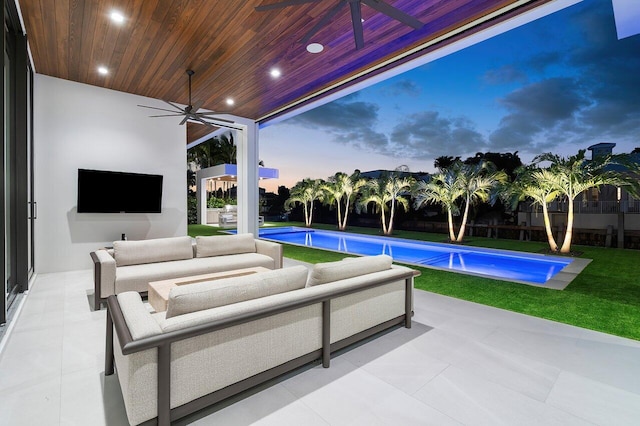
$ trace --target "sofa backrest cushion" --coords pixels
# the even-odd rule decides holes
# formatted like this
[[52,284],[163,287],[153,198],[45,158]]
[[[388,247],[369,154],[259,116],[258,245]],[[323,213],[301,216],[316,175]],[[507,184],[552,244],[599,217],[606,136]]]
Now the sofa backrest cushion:
[[315,264],[309,275],[307,283],[307,287],[328,283],[390,269],[392,264],[392,257],[385,255],[379,255],[377,256],[370,256],[345,259],[341,261]]
[[255,240],[253,234],[248,233],[247,234],[208,236],[196,236],[196,258],[226,255],[248,253],[256,253]]
[[205,282],[174,287],[170,291],[168,300],[166,318],[170,318],[175,316],[259,298],[304,288],[306,283],[308,270],[305,266],[300,265],[288,268],[278,269],[272,271],[216,280]]
[[193,258],[192,240],[188,235],[183,237],[176,237],[134,241],[114,241],[113,245],[114,249],[114,256],[117,266],[124,266],[178,260],[190,259]]

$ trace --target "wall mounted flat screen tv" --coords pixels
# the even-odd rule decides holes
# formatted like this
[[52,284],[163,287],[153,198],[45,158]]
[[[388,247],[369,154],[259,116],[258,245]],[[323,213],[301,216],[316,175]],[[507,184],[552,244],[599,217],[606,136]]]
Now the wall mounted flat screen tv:
[[160,213],[162,202],[163,175],[156,175],[82,169],[78,169],[78,188],[77,213]]

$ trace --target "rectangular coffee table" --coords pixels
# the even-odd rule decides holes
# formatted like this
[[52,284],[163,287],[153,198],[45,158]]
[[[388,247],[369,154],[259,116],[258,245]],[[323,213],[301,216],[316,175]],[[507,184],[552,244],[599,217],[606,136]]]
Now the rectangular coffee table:
[[167,305],[170,289],[177,286],[192,284],[226,278],[236,277],[269,271],[271,270],[263,267],[253,267],[221,272],[199,275],[177,278],[152,282],[148,283],[148,302],[153,307],[156,312],[167,311]]

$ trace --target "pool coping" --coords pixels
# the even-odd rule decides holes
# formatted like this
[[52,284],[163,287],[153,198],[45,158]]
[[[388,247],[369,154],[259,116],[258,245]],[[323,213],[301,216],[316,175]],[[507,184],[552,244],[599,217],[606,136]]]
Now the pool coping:
[[[522,252],[511,250],[469,246],[470,249],[476,250],[482,252],[495,252],[514,255],[512,256],[523,255],[544,258],[570,260],[571,262],[565,266],[552,278],[544,283],[538,283],[524,280],[510,279],[466,271],[455,270],[434,266],[403,261],[394,259],[394,262],[418,267],[468,275],[508,282],[510,282],[555,290],[564,290],[586,267],[593,259],[589,259],[572,257],[570,259],[564,256],[551,255],[539,253]],[[381,236],[373,236],[366,234],[351,233],[343,231],[336,231],[320,229],[314,229],[292,226],[281,228],[292,228],[299,229],[303,231],[320,231],[335,234],[349,234],[364,238],[368,237],[385,238],[401,241],[416,243],[427,243],[445,247],[460,247],[453,244],[417,240],[399,237]],[[350,253],[342,251],[315,247],[311,247],[301,244],[297,244],[288,242],[284,243],[274,239],[269,239],[268,236],[259,236],[259,238],[280,243],[310,248],[348,255],[355,256],[367,256],[354,253]],[[278,229],[278,227],[268,229]]]

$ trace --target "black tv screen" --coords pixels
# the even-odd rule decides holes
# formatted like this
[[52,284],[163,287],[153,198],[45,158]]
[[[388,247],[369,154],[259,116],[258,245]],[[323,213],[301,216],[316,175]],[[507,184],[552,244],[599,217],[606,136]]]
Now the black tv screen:
[[77,213],[160,213],[162,201],[163,175],[156,175],[94,170],[78,169],[78,188]]

